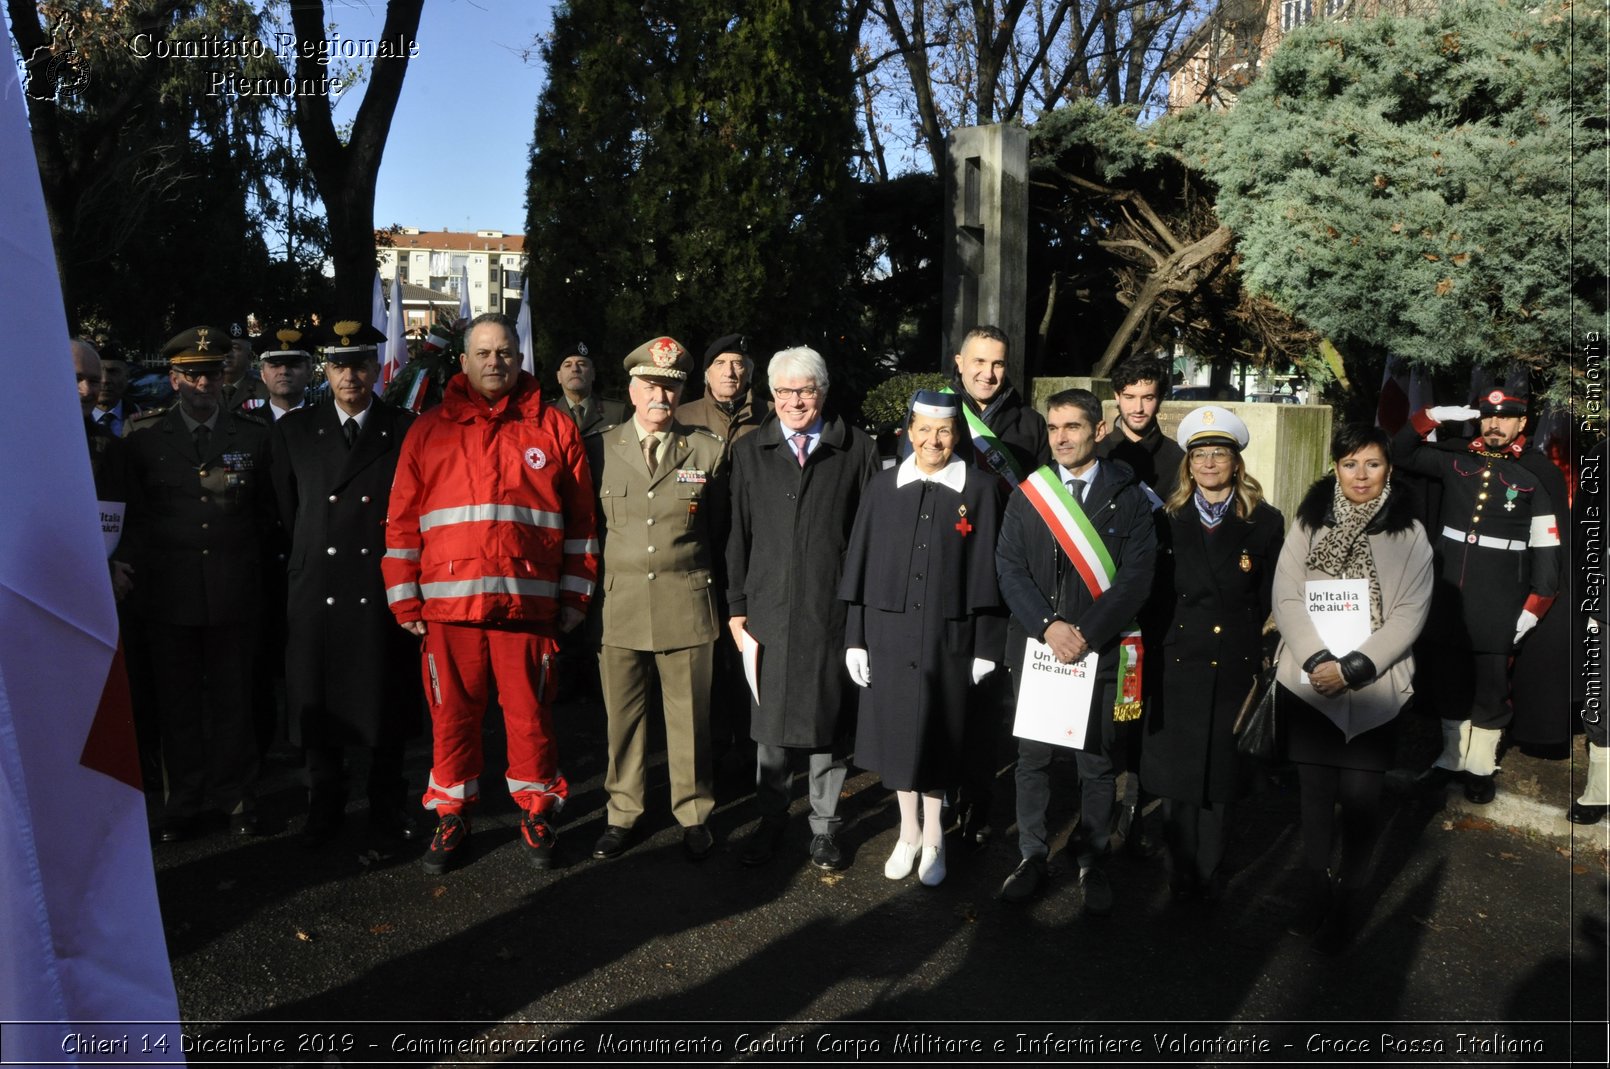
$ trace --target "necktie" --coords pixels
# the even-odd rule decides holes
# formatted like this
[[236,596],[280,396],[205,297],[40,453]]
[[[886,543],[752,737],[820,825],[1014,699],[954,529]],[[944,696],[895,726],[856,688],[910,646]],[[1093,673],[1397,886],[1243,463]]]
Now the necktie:
[[193,432],[193,437],[198,457],[204,461],[207,457],[207,451],[210,438],[209,428],[205,425],[198,425]]
[[644,436],[643,443],[643,449],[648,472],[651,477],[657,472],[657,462],[658,438],[652,434]]
[[348,418],[343,422],[342,429],[346,444],[349,449],[354,445],[360,432],[360,429],[356,419]]
[[791,438],[797,457],[800,467],[804,466],[808,457],[807,448],[809,439],[807,434],[801,433],[796,433]]
[[1078,478],[1070,478],[1066,484],[1069,491],[1076,501],[1082,504],[1087,486],[1085,480]]
[[571,414],[574,421],[578,428],[582,425],[585,417],[585,404],[577,404],[571,408]]

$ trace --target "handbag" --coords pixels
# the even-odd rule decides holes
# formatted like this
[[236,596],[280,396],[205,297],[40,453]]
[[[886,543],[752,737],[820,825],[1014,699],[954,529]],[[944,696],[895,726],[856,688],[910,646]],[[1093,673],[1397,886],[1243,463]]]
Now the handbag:
[[1260,672],[1244,701],[1234,722],[1233,731],[1238,751],[1251,757],[1268,760],[1274,758],[1276,753],[1276,691],[1275,678],[1277,663],[1271,663],[1269,667]]

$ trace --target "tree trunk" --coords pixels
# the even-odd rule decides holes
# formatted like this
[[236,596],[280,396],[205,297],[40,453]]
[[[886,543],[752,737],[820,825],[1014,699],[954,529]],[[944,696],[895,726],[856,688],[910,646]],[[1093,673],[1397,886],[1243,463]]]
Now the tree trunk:
[[[356,315],[367,321],[376,266],[373,208],[377,174],[407,67],[409,46],[416,38],[424,0],[390,0],[381,39],[391,47],[396,58],[374,59],[368,84],[348,141],[343,145],[334,127],[329,97],[310,94],[296,98],[297,128],[327,216],[330,235],[338,316]],[[292,21],[299,40],[317,40],[326,36],[323,0],[309,0],[291,6]],[[317,80],[324,72],[313,55],[299,53],[296,65],[298,78]]]

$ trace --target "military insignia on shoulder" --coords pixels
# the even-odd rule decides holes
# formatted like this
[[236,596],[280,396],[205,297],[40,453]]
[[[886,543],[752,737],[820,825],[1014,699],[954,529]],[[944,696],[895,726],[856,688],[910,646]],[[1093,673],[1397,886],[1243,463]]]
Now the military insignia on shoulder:
[[249,411],[261,408],[267,404],[267,400],[260,398],[248,398],[239,406],[241,409]]
[[720,443],[726,441],[722,435],[707,428],[701,427],[696,427],[691,429],[691,434],[696,435],[704,435]]
[[173,405],[166,405],[141,410],[141,411],[125,418],[125,424],[130,431],[151,426],[163,416],[173,409]]

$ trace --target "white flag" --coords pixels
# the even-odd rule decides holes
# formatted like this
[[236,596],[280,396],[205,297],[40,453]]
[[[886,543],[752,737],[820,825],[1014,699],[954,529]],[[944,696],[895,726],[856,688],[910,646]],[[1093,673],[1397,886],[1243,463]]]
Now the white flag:
[[[0,218],[0,289],[11,303],[10,330],[18,352],[34,353],[28,403],[13,405],[0,422],[0,454],[27,460],[0,466],[0,496],[6,514],[0,532],[0,805],[0,1018],[7,1064],[181,1061],[177,1005],[158,906],[138,760],[118,646],[118,624],[80,410],[72,385],[66,321],[35,158],[15,64],[0,65]],[[130,1041],[68,1051],[72,1034]]]
[[387,315],[383,281],[377,269],[375,276],[372,291],[372,300],[371,323],[375,329],[385,333],[387,326]]
[[529,282],[527,278],[522,284],[521,304],[516,323],[520,351],[522,355],[522,368],[533,376],[537,374],[534,356],[534,344],[532,334],[532,320],[529,302]]
[[390,303],[385,330],[387,338],[382,355],[380,388],[384,389],[406,362],[408,358],[402,303],[402,285],[398,274],[393,280]]

